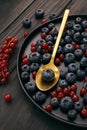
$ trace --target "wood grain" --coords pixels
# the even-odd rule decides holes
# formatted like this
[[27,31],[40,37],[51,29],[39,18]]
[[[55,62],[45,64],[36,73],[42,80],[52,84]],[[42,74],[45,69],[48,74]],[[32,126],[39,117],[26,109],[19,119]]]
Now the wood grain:
[[[52,119],[45,114],[36,107],[27,97],[23,91],[19,82],[17,74],[16,66],[18,52],[21,46],[25,39],[23,35],[25,30],[30,32],[36,27],[39,25],[40,25],[40,20],[36,20],[34,14],[36,9],[42,8],[45,12],[45,17],[48,21],[51,13],[56,12],[57,12],[58,16],[63,14],[63,12],[67,5],[67,8],[70,8],[71,12],[71,14],[83,14],[87,13],[87,1],[85,0],[75,0],[71,1],[67,0],[60,1],[62,0],[34,0],[36,1],[30,0],[20,0],[14,0],[16,1],[9,0],[9,2],[8,4],[8,0],[5,1],[7,3],[4,3],[4,1],[5,0],[1,0],[0,3],[0,19],[3,17],[0,21],[1,22],[0,25],[0,33],[1,31],[0,38],[0,43],[1,45],[6,36],[11,35],[17,37],[18,37],[19,41],[18,47],[14,50],[14,52],[11,57],[9,63],[9,67],[12,71],[11,75],[6,85],[1,86],[0,89],[0,130],[59,130],[74,130],[72,129],[76,130],[77,128],[78,127],[70,126],[68,125],[59,121]],[[27,29],[23,28],[22,23],[22,22],[24,18],[29,18],[32,20],[32,24],[31,28]],[[8,93],[12,94],[13,99],[11,103],[9,104],[4,101],[4,96],[7,92]],[[1,12],[8,13],[10,13],[6,16],[2,17],[4,16],[3,15]],[[14,16],[13,17],[13,12],[15,12]],[[70,2],[68,6],[67,4],[68,2]],[[82,130],[82,128],[79,128],[79,130]],[[3,9],[4,6],[6,10]],[[8,15],[9,17],[7,20]],[[29,4],[31,3],[32,1],[32,4]],[[15,65],[15,69],[14,67]]]

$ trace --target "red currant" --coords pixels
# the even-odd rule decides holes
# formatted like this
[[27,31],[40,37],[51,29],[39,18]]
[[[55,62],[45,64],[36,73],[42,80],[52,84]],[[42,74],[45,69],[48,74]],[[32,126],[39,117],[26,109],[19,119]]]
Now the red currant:
[[12,38],[13,37],[10,36],[6,37],[6,41],[9,42]]
[[74,91],[70,91],[70,94],[69,94],[72,99],[75,94],[75,92]]
[[65,96],[69,95],[69,91],[70,92],[68,88],[64,88],[63,91],[63,92]]
[[46,38],[46,33],[41,33],[41,38],[44,39]]
[[59,58],[61,62],[64,60],[64,55],[62,54],[60,54]]
[[51,112],[52,110],[52,106],[49,104],[45,106],[45,110],[48,112]]
[[75,102],[79,101],[79,96],[78,95],[74,95],[72,99],[73,99],[74,103]]
[[81,88],[80,93],[81,96],[84,96],[87,92],[86,88],[82,87],[84,88]]
[[22,61],[23,64],[29,64],[29,60],[26,58],[25,57]]
[[64,97],[64,93],[63,92],[59,92],[57,96],[59,98],[57,99],[62,99]]
[[41,21],[41,25],[42,24],[46,23],[46,19],[42,19]]
[[60,65],[60,59],[58,58],[55,59],[55,64],[58,65]]
[[11,102],[12,101],[12,97],[11,94],[6,94],[4,97],[6,102]]
[[63,92],[63,89],[61,87],[57,87],[56,91],[58,92],[56,93]]
[[57,97],[57,93],[58,92],[55,91],[51,92],[51,97]]
[[36,77],[36,71],[33,71],[32,74],[33,79],[37,78]]
[[36,47],[31,47],[31,52],[36,52]]
[[15,38],[13,41],[16,45],[18,43],[18,39]]
[[70,90],[75,92],[75,94],[77,90],[77,86],[75,85],[71,85],[70,88]]
[[15,48],[15,44],[16,43],[12,42],[8,45],[12,48],[10,49],[14,49]]
[[87,82],[87,77],[85,77],[84,82]]
[[48,44],[47,43],[43,43],[42,45],[42,49],[48,49]]
[[48,48],[47,49],[49,53],[52,53],[53,47],[49,45],[48,44]]
[[87,116],[87,109],[85,108],[84,107],[81,111],[80,115],[82,116],[80,117],[86,118]]
[[24,36],[27,37],[29,34],[29,32],[24,32]]

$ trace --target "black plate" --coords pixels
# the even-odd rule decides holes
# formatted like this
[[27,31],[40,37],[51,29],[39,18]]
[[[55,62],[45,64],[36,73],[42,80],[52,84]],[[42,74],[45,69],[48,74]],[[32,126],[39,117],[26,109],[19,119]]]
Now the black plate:
[[[66,114],[64,114],[59,110],[61,109],[54,110],[50,113],[44,110],[43,105],[39,105],[34,99],[32,95],[27,92],[24,86],[24,84],[22,80],[20,74],[21,76],[21,69],[20,71],[21,61],[21,57],[25,54],[27,54],[28,55],[30,51],[30,47],[31,43],[36,42],[40,37],[39,35],[42,28],[43,27],[47,26],[48,24],[52,22],[52,24],[53,22],[58,29],[59,29],[59,26],[62,20],[62,18],[58,18],[58,19],[53,20],[46,23],[42,25],[41,25],[38,27],[33,31],[32,32],[25,40],[21,48],[20,49],[18,57],[17,68],[18,77],[23,90],[24,90],[25,93],[32,102],[42,111],[48,115],[53,118],[64,122],[67,123],[74,125],[83,127],[87,127],[87,118],[85,119],[82,118],[78,115],[76,119],[77,120],[71,121],[70,122],[67,118]],[[75,20],[75,18],[79,16],[84,19],[86,19],[87,17],[87,15],[75,15],[73,16],[69,16],[68,20],[71,21]],[[48,96],[46,102],[50,99],[49,98]]]

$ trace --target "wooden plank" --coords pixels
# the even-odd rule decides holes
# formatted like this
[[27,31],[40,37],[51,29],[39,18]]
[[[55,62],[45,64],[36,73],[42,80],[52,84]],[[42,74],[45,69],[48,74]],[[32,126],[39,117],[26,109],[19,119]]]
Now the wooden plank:
[[0,9],[0,13],[1,11],[0,16],[0,32],[4,31],[5,27],[6,29],[8,25],[9,26],[15,19],[17,19],[18,16],[25,10],[26,10],[26,8],[30,6],[35,0],[21,0],[23,1],[19,0],[15,0],[15,1],[10,0],[5,2],[4,1],[0,1],[1,8]]

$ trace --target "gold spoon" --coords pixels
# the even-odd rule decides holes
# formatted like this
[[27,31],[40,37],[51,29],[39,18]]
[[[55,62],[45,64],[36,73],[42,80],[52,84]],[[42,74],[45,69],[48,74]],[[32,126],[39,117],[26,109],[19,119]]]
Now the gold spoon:
[[[69,12],[71,12],[67,9],[66,9],[63,17],[59,32],[57,38],[53,51],[50,62],[48,64],[41,66],[39,70],[37,72],[36,77],[35,81],[36,79],[36,84],[39,90],[44,91],[46,91],[54,87],[58,81],[60,76],[60,72],[58,68],[55,66],[54,61],[57,50],[62,36],[63,31],[65,27],[66,22],[69,15]],[[44,81],[42,78],[42,71],[47,69],[50,69],[54,72],[55,76],[53,80],[49,82],[50,81]]]

